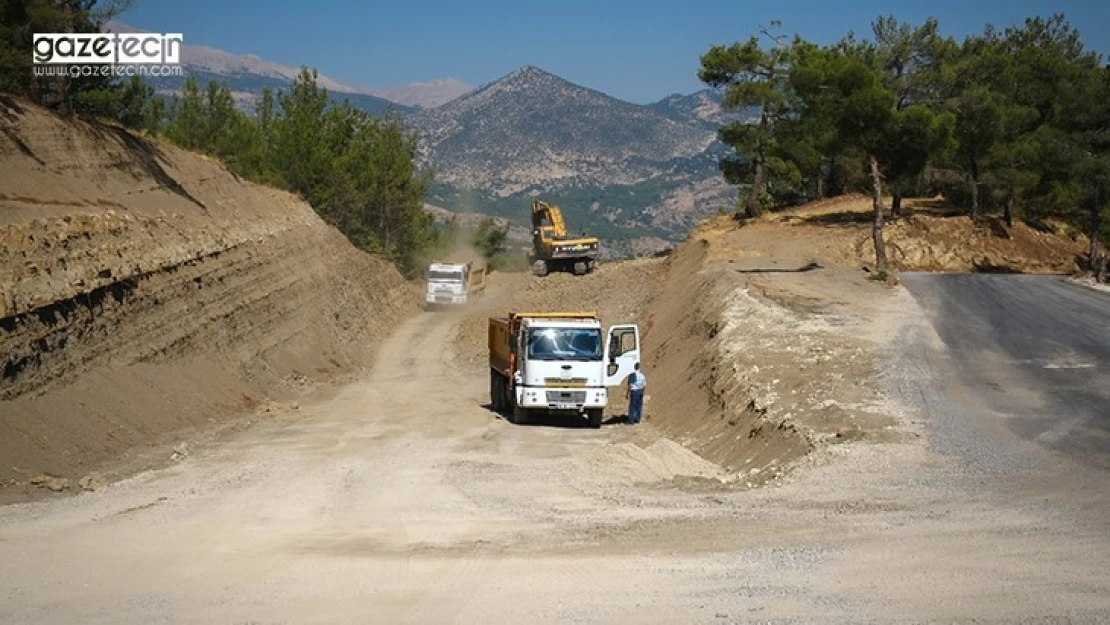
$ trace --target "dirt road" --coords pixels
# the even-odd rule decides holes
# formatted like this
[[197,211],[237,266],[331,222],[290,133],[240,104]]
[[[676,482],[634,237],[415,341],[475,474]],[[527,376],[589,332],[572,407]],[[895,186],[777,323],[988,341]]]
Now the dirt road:
[[1057,276],[904,274],[903,281],[926,310],[945,343],[954,369],[949,380],[954,396],[964,401],[962,412],[981,421],[998,422],[1025,439],[1104,469],[1110,469],[1110,295],[1069,282]]
[[[150,472],[83,496],[0,508],[0,623],[305,622],[753,622],[766,623],[853,622],[1106,622],[1110,617],[1110,582],[1106,493],[1101,474],[1071,473],[1066,488],[1050,488],[1054,469],[1027,476],[982,476],[916,442],[832,446],[814,456],[781,488],[747,490],[651,428],[515,427],[486,411],[485,371],[453,369],[446,347],[462,315],[423,314],[409,321],[384,345],[371,378],[234,436],[226,445],[196,451],[167,469]],[[913,349],[930,349],[922,322]],[[929,423],[918,423],[916,433],[929,437]]]

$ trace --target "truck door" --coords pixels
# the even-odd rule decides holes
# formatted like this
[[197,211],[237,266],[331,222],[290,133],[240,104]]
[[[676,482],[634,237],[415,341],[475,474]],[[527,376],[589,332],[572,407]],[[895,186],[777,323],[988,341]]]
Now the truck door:
[[619,325],[609,328],[604,357],[607,367],[605,381],[605,386],[619,386],[634,369],[634,365],[640,361],[640,340],[638,326],[634,325]]

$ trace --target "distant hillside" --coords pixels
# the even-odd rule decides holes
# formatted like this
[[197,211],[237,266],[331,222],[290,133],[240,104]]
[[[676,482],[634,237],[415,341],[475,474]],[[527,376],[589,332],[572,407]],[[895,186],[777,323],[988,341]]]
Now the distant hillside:
[[[422,137],[418,157],[423,166],[436,172],[426,202],[448,210],[498,216],[526,226],[531,198],[539,195],[562,206],[573,229],[585,229],[612,241],[680,241],[698,220],[734,206],[737,191],[722,182],[717,163],[729,150],[717,140],[718,127],[746,115],[719,110],[720,92],[706,89],[689,95],[676,94],[649,105],[633,104],[575,84],[536,67],[526,66],[477,89],[455,79],[434,80],[390,89],[377,89],[338,81],[321,72],[317,80],[337,102],[345,101],[376,116],[391,110],[406,117]],[[252,111],[264,88],[287,89],[301,68],[204,46],[184,45],[182,53],[183,66],[203,84],[211,79],[227,83],[242,109]],[[181,89],[185,78],[163,78],[150,81],[166,98]],[[133,28],[113,22],[109,29],[129,33]],[[623,249],[638,249],[637,244],[628,243]]]
[[[244,107],[250,109],[265,87],[275,89],[287,87],[300,72],[300,67],[281,64],[266,60],[252,54],[236,54],[215,48],[197,45],[182,45],[182,66],[203,84],[212,79],[227,83]],[[411,112],[421,107],[435,106],[449,101],[470,90],[470,85],[452,78],[415,83],[401,87],[380,89],[338,81],[322,73],[317,80],[321,86],[327,88],[337,102],[347,100],[354,106],[376,115],[389,109],[401,113]],[[179,91],[185,78],[153,78],[149,82],[164,93]],[[107,29],[113,32],[140,32],[131,26],[117,22],[110,22]]]
[[[189,66],[188,70],[202,86],[212,80],[228,84],[240,107],[248,112],[252,112],[265,87],[275,91],[282,89],[288,90],[292,80],[257,74],[225,74],[215,73]],[[329,94],[336,103],[347,101],[353,106],[374,115],[380,115],[389,110],[404,115],[416,110],[379,97],[365,94],[335,91],[329,87]],[[162,94],[169,96],[180,91],[186,78],[161,77],[148,79],[149,83]]]
[[447,78],[423,82],[413,83],[405,86],[381,90],[375,90],[375,94],[388,100],[409,106],[424,108],[430,108],[444,104],[472,90],[471,86],[466,83],[453,78]]
[[721,109],[723,94],[717,90],[711,89],[705,89],[691,94],[673,94],[657,102],[647,105],[651,109],[673,119],[684,121],[700,121],[710,126],[714,130],[727,123],[754,118],[758,111],[729,112]]
[[720,183],[718,163],[727,148],[717,141],[716,102],[708,92],[673,98],[648,106],[636,105],[572,83],[530,65],[437,108],[419,112],[411,118],[422,139],[420,158],[437,174],[427,201],[444,208],[502,216],[520,222],[527,220],[530,197],[540,195],[561,205],[573,229],[584,228],[610,240],[649,237],[682,238],[699,219],[733,204],[736,191]]

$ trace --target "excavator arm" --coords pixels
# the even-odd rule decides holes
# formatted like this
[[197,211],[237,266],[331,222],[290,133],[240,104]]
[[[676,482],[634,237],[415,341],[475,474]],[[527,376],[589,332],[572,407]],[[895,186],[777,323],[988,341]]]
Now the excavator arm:
[[557,206],[540,200],[534,200],[532,206],[533,228],[536,229],[545,227],[545,220],[550,226],[552,235],[556,238],[566,237],[567,235],[564,222],[561,211]]

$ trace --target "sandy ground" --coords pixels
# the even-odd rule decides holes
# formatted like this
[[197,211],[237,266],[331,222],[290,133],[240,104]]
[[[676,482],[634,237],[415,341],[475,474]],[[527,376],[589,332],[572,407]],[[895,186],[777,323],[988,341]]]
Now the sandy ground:
[[[297,198],[238,181],[213,161],[98,125],[68,121],[4,100],[0,159],[15,175],[2,180],[0,309],[0,502],[31,495],[39,500],[0,507],[0,623],[303,622],[1110,623],[1110,505],[1104,472],[1017,436],[968,389],[951,385],[952,353],[908,291],[867,279],[867,208],[857,197],[833,201],[739,226],[727,217],[710,221],[668,258],[606,265],[586,278],[494,275],[490,292],[477,307],[453,313],[418,313],[418,287],[348,246]],[[642,327],[649,384],[645,427],[618,426],[623,409],[619,391],[600,432],[572,418],[515,428],[486,409],[485,316],[522,308],[597,310],[607,323],[636,322]],[[1068,271],[1084,241],[1027,229],[980,229],[928,202],[907,202],[907,216],[888,230],[893,264],[902,269]]]
[[[1037,470],[970,471],[959,460],[929,450],[931,403],[903,417],[914,435],[901,442],[822,446],[778,487],[747,491],[729,474],[664,437],[655,427],[511,426],[485,409],[487,379],[479,372],[449,364],[451,338],[463,316],[425,313],[409,321],[383,347],[371,378],[239,433],[220,445],[196,449],[170,466],[79,496],[0,509],[0,622],[22,623],[267,622],[661,622],[858,623],[862,622],[1099,623],[1110,619],[1110,558],[1104,477],[999,437],[987,445],[1036,462]],[[901,341],[885,357],[892,392],[936,393],[927,365],[943,356],[907,294],[892,294]]]

